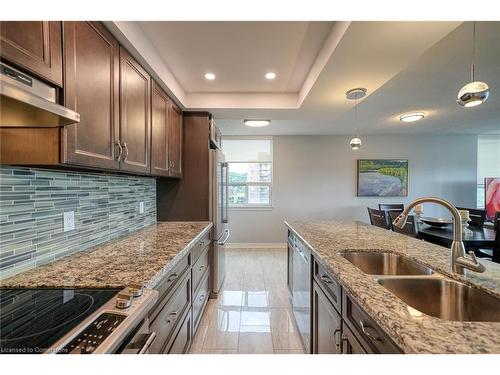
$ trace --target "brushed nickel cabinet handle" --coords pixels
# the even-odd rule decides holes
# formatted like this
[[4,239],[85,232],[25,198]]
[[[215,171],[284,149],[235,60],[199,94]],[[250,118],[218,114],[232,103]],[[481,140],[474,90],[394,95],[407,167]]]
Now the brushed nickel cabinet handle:
[[124,148],[125,152],[125,154],[123,156],[123,161],[125,161],[129,155],[129,152],[128,147],[126,142],[122,142],[122,147]]
[[203,265],[200,265],[199,267],[199,271],[201,271],[207,266]]
[[372,341],[376,343],[378,343],[382,340],[378,337],[373,335],[369,332],[368,332],[366,328],[370,327],[363,321],[361,320],[360,319],[359,324],[363,333],[366,336]]
[[329,276],[325,274],[321,274],[320,276],[321,280],[328,284],[332,284],[332,281]]
[[[333,336],[335,345],[336,345],[338,353],[339,352],[341,352],[342,339],[337,335],[340,335],[341,331],[341,329],[340,328],[336,328],[334,331]],[[339,339],[341,340],[338,340]]]
[[178,316],[178,312],[176,311],[172,311],[174,312],[170,312],[169,315],[171,318],[166,320],[167,325],[168,324],[172,323],[176,321]]
[[199,300],[199,301],[203,301],[205,297],[205,296],[204,294],[200,295]]
[[119,147],[118,148],[118,155],[117,160],[120,161],[123,153],[123,149],[121,144],[120,141],[116,141],[115,146]]
[[168,277],[167,282],[172,282],[177,279],[178,275],[177,273],[172,273],[174,274],[171,274],[169,278]]

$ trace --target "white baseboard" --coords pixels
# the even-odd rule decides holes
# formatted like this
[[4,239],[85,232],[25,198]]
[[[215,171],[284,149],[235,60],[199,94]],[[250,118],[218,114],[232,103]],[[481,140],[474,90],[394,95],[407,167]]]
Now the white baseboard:
[[229,249],[239,248],[244,249],[251,249],[249,248],[256,249],[284,249],[288,246],[287,245],[286,243],[228,243],[224,246]]

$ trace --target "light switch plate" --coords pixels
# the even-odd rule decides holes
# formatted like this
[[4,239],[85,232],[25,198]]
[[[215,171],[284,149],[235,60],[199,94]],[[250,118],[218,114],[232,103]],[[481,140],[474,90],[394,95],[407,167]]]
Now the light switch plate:
[[140,202],[139,203],[139,212],[140,214],[144,214],[144,202],[142,201]]
[[64,212],[63,217],[64,215],[64,232],[72,230],[76,229],[75,228],[74,211],[67,211],[69,212]]

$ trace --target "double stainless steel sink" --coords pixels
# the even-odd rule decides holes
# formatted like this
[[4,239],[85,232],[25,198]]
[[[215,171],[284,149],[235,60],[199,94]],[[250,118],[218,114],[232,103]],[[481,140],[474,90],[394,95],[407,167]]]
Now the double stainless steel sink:
[[500,322],[500,299],[493,296],[477,288],[471,287],[465,284],[448,278],[435,272],[430,268],[417,262],[406,256],[385,252],[341,252],[340,255],[367,274],[373,275],[376,281],[403,301],[412,308],[430,316],[453,321],[469,321]]

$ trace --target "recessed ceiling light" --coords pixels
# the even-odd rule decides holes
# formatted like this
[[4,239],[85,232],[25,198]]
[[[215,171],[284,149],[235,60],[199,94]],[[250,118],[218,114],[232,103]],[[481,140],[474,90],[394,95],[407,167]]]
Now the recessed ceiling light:
[[244,124],[247,126],[254,127],[262,127],[267,126],[269,125],[271,121],[269,120],[244,120]]
[[272,72],[268,72],[265,74],[265,78],[269,80],[272,80],[276,78],[276,73]]
[[414,112],[412,113],[407,113],[400,116],[400,121],[405,122],[413,122],[418,121],[424,118],[425,117],[425,113],[421,112]]
[[211,73],[207,73],[204,75],[205,79],[210,80],[214,80],[216,78],[215,74]]

